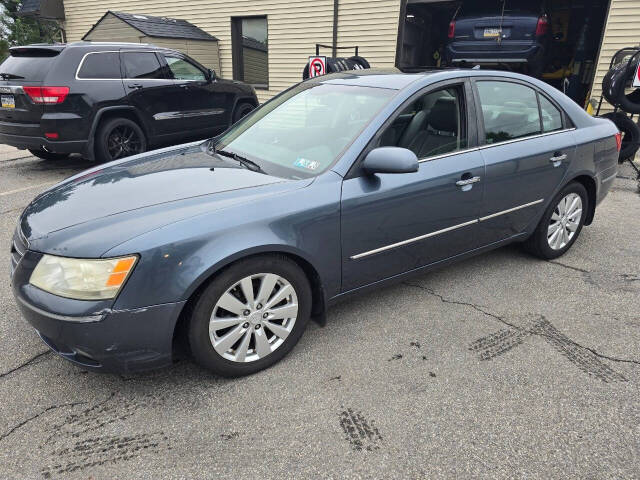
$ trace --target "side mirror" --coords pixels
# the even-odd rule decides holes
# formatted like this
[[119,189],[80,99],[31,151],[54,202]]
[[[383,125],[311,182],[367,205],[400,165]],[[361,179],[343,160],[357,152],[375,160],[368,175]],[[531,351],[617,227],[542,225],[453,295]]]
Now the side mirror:
[[212,69],[207,69],[207,81],[211,82],[215,80],[216,78],[216,74],[214,70]]
[[369,152],[365,158],[362,165],[363,170],[368,174],[385,173],[391,174],[410,173],[417,172],[419,168],[419,163],[416,154],[412,151],[404,148],[396,147],[379,147]]

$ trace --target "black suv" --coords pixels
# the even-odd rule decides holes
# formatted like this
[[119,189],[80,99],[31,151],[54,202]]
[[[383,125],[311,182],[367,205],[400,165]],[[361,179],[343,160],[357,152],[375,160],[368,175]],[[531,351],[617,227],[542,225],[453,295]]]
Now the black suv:
[[108,161],[139,153],[154,147],[209,137],[217,134],[258,106],[258,100],[252,87],[241,82],[222,80],[213,72],[182,53],[146,44],[76,42],[70,44],[36,45],[10,48],[10,55],[0,66],[0,142],[31,151],[36,156],[46,159],[64,158],[71,153],[80,153],[91,160]]

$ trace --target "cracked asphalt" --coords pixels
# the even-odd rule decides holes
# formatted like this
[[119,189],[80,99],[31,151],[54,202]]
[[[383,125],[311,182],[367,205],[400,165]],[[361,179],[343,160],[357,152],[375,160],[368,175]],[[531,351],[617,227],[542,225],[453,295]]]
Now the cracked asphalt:
[[49,185],[90,165],[79,159],[48,163],[0,146],[0,249],[5,255],[0,272],[0,478],[130,479],[305,478],[640,478],[640,198],[630,167],[623,167],[608,198],[600,205],[594,224],[585,229],[569,254],[553,262],[539,261],[510,246],[336,305],[329,312],[326,328],[312,324],[295,350],[275,367],[250,377],[232,380],[217,378],[186,360],[162,371],[128,376],[88,373],[50,353],[21,317],[9,289],[9,246],[17,216],[33,197]]

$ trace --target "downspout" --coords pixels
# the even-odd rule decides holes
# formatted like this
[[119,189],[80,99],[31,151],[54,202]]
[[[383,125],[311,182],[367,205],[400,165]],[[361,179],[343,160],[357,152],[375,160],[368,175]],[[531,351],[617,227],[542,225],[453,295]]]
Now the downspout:
[[333,17],[333,26],[332,49],[332,57],[337,57],[338,27],[338,20],[339,4],[339,0],[334,0]]

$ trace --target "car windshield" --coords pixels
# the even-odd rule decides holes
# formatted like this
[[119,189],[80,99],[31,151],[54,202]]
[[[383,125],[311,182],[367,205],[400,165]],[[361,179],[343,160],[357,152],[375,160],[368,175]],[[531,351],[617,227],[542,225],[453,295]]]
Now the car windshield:
[[328,169],[351,144],[381,109],[397,92],[391,89],[331,84],[304,83],[297,86],[268,102],[215,140],[214,150],[227,154],[231,153],[258,165],[266,174],[293,179],[313,177]]

